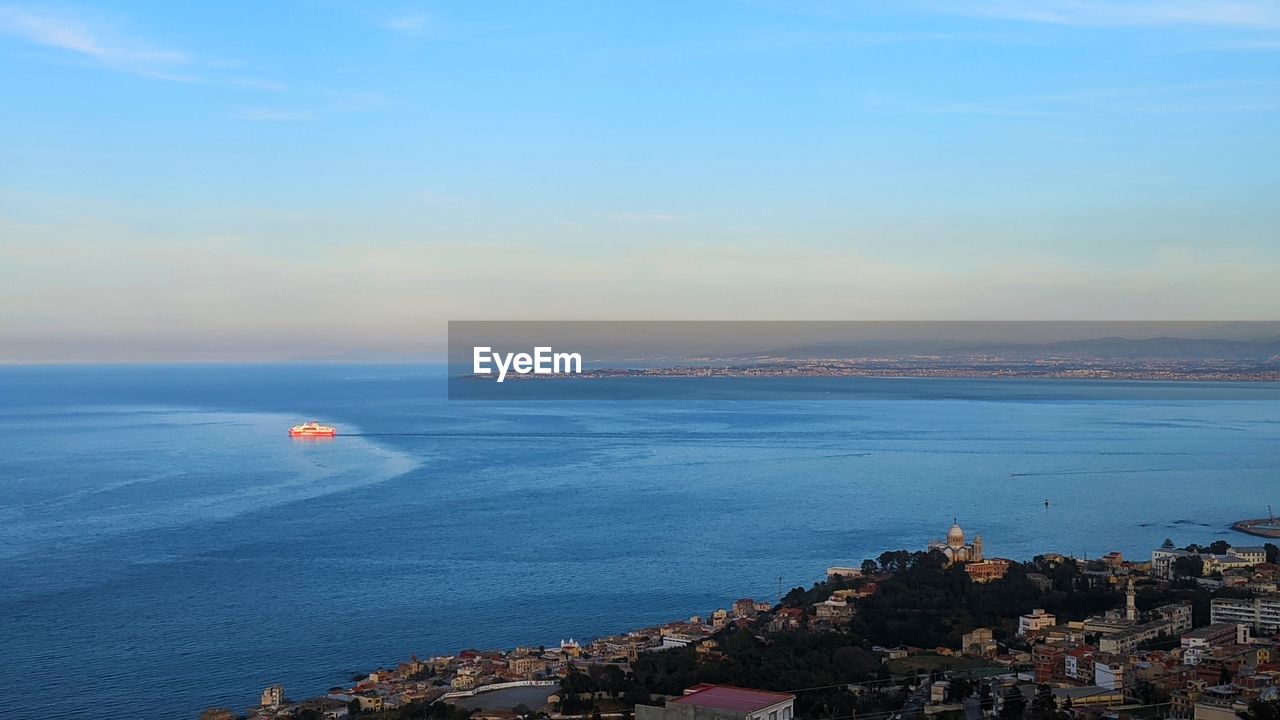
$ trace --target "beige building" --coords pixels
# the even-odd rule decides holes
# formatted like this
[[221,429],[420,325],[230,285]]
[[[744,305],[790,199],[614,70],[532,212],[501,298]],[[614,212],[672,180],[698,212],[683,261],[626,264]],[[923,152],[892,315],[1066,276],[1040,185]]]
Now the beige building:
[[359,705],[361,712],[371,712],[380,711],[385,708],[385,699],[380,696],[355,695],[351,698]]
[[817,619],[835,622],[846,622],[852,618],[854,613],[854,607],[846,600],[832,597],[827,600],[814,605]]
[[1248,710],[1248,704],[1242,696],[1240,690],[1232,685],[1207,686],[1200,695],[1199,699],[1195,702],[1193,716],[1194,720],[1239,720],[1241,714]]
[[728,611],[721,609],[717,609],[711,614],[713,628],[718,629],[725,627],[728,621],[729,615]]
[[994,656],[998,650],[998,646],[993,637],[993,631],[989,628],[979,628],[963,635],[961,652],[966,655],[985,657]]
[[544,671],[547,666],[547,661],[542,658],[534,656],[518,656],[510,658],[508,662],[508,667],[511,672],[524,676],[527,676]]
[[1125,702],[1123,691],[1095,686],[1056,688],[1052,690],[1057,706],[1066,707],[1069,703],[1072,708],[1094,705],[1115,705]]
[[278,708],[284,703],[283,685],[273,685],[264,689],[261,695],[260,707],[264,708]]
[[977,561],[965,564],[965,570],[973,582],[980,583],[990,582],[1004,578],[1010,565],[1009,560],[999,559]]

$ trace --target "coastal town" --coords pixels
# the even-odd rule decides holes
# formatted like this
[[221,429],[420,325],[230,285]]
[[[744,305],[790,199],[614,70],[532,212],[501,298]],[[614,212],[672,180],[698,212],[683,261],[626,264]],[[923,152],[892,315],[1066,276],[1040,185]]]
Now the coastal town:
[[1116,552],[1087,560],[1049,552],[1026,562],[988,556],[981,536],[968,539],[958,523],[924,549],[887,552],[856,567],[832,566],[813,588],[797,588],[771,601],[743,598],[703,615],[588,640],[564,639],[555,645],[479,650],[409,660],[359,676],[319,697],[291,701],[280,684],[264,688],[258,705],[241,713],[211,707],[202,719],[468,718],[498,720],[536,717],[644,720],[791,720],[795,718],[898,720],[937,715],[944,720],[1110,718],[1176,718],[1182,720],[1270,720],[1280,708],[1280,563],[1277,546],[1234,545],[1223,540],[1177,548],[1171,539],[1136,561]]
[[[1155,381],[1168,382],[1194,381],[1205,382],[1274,382],[1280,379],[1280,368],[1275,359],[1179,359],[1092,357],[1082,356],[1025,358],[988,355],[962,356],[915,355],[896,357],[818,358],[764,357],[727,359],[695,358],[678,365],[635,367],[609,367],[596,364],[573,373],[513,374],[505,379],[546,380],[618,378],[874,378],[998,378]],[[474,373],[459,376],[471,380],[487,380],[497,375]]]

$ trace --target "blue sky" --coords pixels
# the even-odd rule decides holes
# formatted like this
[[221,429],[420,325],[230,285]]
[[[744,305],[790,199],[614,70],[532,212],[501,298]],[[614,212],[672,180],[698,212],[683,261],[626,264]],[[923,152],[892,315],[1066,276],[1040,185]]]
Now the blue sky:
[[36,4],[0,3],[0,361],[271,359],[351,350],[421,351],[439,344],[448,319],[1276,319],[1280,290],[1280,2],[1031,0],[1009,1],[560,3],[146,2]]

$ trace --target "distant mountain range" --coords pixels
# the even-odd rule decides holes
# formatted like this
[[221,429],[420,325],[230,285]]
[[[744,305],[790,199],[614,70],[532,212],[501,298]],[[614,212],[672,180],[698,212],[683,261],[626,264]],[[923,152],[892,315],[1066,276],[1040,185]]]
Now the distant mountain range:
[[326,354],[302,355],[291,357],[286,362],[327,364],[415,364],[433,361],[431,356],[425,353],[356,349],[346,351]]
[[1047,343],[1013,343],[927,339],[873,340],[815,343],[760,352],[761,357],[793,359],[899,358],[909,356],[971,357],[979,356],[994,356],[1015,360],[1031,360],[1045,358],[1206,361],[1213,360],[1280,362],[1280,338],[1243,341],[1237,340],[1160,337],[1145,339],[1132,339],[1120,337],[1106,337],[1093,339],[1061,341]]
[[[1023,362],[1049,359],[1082,360],[1193,362],[1224,361],[1239,363],[1280,364],[1280,337],[1250,340],[1161,337],[1138,339],[1119,337],[1043,342],[972,341],[932,338],[816,342],[759,351],[700,351],[693,347],[686,355],[669,349],[660,355],[651,355],[638,348],[619,350],[605,346],[578,345],[573,348],[582,352],[590,364],[622,362],[627,367],[651,366],[656,363],[678,365],[769,360],[891,360],[908,358],[950,360],[1000,359]],[[343,352],[291,357],[292,362],[351,364],[380,363],[409,364],[440,362],[442,358],[423,353],[355,349]],[[468,350],[465,361],[471,358]]]

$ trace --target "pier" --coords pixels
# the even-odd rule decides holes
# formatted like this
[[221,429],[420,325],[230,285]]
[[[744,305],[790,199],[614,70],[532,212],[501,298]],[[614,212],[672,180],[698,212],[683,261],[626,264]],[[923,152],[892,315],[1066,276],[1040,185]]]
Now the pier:
[[1272,506],[1267,505],[1268,517],[1264,519],[1242,520],[1233,523],[1231,527],[1237,531],[1256,536],[1271,538],[1280,538],[1280,524],[1275,517]]

